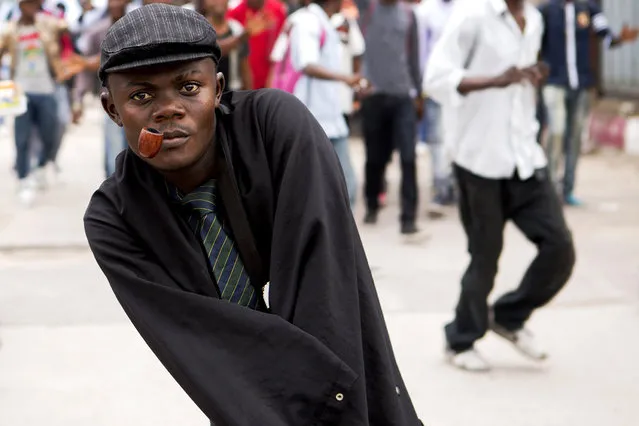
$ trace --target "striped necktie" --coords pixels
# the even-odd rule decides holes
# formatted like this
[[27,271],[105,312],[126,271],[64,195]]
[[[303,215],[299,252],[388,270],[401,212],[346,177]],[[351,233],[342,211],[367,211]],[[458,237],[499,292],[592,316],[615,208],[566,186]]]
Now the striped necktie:
[[225,231],[216,214],[215,195],[215,188],[214,181],[210,181],[181,198],[181,203],[190,209],[189,225],[200,237],[206,252],[222,298],[230,302],[255,309],[258,301],[258,296],[250,282],[249,277],[233,241]]

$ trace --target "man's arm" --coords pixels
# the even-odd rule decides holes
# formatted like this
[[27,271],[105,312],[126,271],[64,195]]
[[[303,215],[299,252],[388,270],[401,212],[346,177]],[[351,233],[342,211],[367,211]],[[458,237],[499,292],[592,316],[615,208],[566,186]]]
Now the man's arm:
[[269,24],[265,17],[259,13],[246,19],[246,22],[242,25],[242,29],[241,33],[234,35],[218,41],[222,56],[226,56],[232,51],[241,47],[247,44],[250,37],[257,35],[266,30]]
[[624,27],[619,35],[617,35],[610,29],[608,21],[601,9],[595,2],[591,0],[589,3],[590,19],[592,29],[600,39],[603,39],[608,48],[614,48],[626,43],[635,41],[639,34],[639,30],[635,28]]
[[292,65],[297,69],[300,70],[306,75],[313,78],[343,82],[349,86],[353,86],[359,83],[360,78],[355,75],[348,75],[326,68],[320,64],[322,29],[318,19],[313,15],[307,14],[307,16],[299,17],[292,29],[289,38]]
[[360,74],[362,65],[362,59],[365,52],[365,41],[363,35],[357,22],[355,19],[348,19],[347,17],[349,24],[349,34],[348,47],[353,58],[353,72],[356,74]]
[[0,62],[4,56],[7,52],[8,46],[8,35],[6,31],[3,31],[0,35]]
[[419,26],[417,21],[415,11],[410,11],[409,15],[410,19],[407,51],[409,70],[415,92],[416,95],[421,98],[422,90],[422,76],[420,62],[420,53],[419,48],[420,44],[418,30]]
[[240,61],[239,68],[240,76],[242,83],[242,90],[252,90],[253,86],[252,72],[248,61],[248,57],[250,52],[249,48],[248,43],[244,43],[240,48],[239,57]]
[[248,40],[249,36],[248,32],[245,30],[243,33],[235,36],[231,36],[221,40],[218,40],[218,44],[220,48],[222,56],[226,56],[232,51],[240,46]]
[[487,76],[468,76],[466,67],[469,59],[479,47],[479,17],[466,11],[466,8],[455,8],[453,13],[441,37],[436,44],[430,57],[423,84],[423,91],[440,103],[456,105],[462,101],[464,95],[476,91],[499,87],[504,87],[521,80],[524,75],[513,66],[501,75]]
[[85,94],[92,89],[95,74],[98,70],[100,65],[100,43],[104,32],[96,29],[85,34],[85,49],[83,53],[85,62],[83,72],[79,73],[74,81],[74,85],[72,89],[72,109],[74,122],[78,123],[83,113],[83,99]]

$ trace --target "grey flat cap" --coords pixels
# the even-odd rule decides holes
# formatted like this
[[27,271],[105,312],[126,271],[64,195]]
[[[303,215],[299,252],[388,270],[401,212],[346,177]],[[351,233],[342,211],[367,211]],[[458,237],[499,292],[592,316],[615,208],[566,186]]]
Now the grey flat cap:
[[164,4],[150,4],[134,10],[122,17],[109,29],[101,46],[101,62],[98,74],[103,84],[108,73],[161,64],[194,60],[210,57],[218,64],[221,52],[216,40],[216,34],[211,24],[199,13],[185,8]]

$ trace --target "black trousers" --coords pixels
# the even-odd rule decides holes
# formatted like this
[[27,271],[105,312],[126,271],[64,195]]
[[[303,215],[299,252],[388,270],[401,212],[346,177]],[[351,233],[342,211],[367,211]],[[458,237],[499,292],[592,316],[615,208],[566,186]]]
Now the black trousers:
[[538,249],[538,254],[526,272],[518,288],[500,297],[492,308],[495,322],[506,329],[513,331],[521,329],[534,310],[548,303],[562,288],[570,277],[575,261],[575,252],[571,235],[565,221],[560,201],[544,169],[538,171],[532,178],[521,180],[516,176],[510,179],[484,179],[458,166],[454,166],[460,192],[459,209],[462,223],[467,236],[471,261],[461,281],[461,293],[456,310],[456,317],[445,329],[449,347],[456,352],[467,350],[486,333],[489,325],[489,310],[487,299],[493,287],[503,243],[503,233],[506,222],[510,219]]
[[383,190],[383,183],[386,167],[395,148],[399,149],[401,162],[401,222],[406,223],[415,222],[418,198],[415,146],[416,142],[416,113],[413,101],[408,95],[404,96],[376,94],[365,99],[362,104],[363,131],[366,149],[365,194],[368,211],[375,211],[379,210],[378,196]]

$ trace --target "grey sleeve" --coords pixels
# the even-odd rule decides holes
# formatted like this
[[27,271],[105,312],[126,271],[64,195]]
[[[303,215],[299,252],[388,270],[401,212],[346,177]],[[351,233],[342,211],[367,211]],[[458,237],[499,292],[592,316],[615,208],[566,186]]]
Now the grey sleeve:
[[409,70],[412,82],[417,95],[421,95],[422,80],[422,76],[420,64],[420,53],[419,46],[418,27],[415,13],[411,10],[409,15],[410,19],[408,34],[408,62]]

